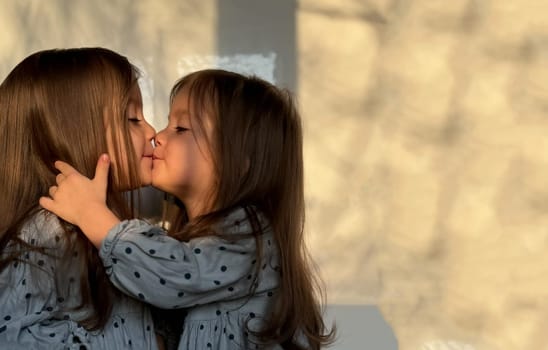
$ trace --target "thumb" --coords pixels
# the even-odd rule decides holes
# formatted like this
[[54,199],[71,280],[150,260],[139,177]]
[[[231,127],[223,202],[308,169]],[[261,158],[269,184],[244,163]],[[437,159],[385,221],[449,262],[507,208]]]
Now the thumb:
[[93,181],[101,185],[101,187],[106,189],[108,181],[108,176],[110,164],[110,160],[108,154],[102,154],[99,159],[96,168],[95,175]]

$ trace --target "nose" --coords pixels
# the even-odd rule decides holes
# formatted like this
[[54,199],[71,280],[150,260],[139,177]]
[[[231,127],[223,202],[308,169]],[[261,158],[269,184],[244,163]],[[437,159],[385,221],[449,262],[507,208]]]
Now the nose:
[[164,136],[164,129],[156,134],[153,141],[155,146],[156,147],[161,146],[163,144]]
[[145,135],[146,139],[151,141],[152,142],[155,136],[156,132],[154,128],[145,120]]

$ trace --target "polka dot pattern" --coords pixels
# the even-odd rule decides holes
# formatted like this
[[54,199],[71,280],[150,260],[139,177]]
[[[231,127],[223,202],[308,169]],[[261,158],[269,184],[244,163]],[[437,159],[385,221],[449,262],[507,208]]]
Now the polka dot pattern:
[[[125,348],[133,341],[137,348],[145,348],[144,343],[154,344],[155,338],[154,333],[145,331],[145,322],[153,322],[147,309],[143,309],[131,298],[119,295],[128,302],[116,303],[112,312],[112,318],[118,318],[119,314],[130,315],[127,320],[119,318],[115,321],[108,321],[104,332],[88,332],[77,322],[79,311],[74,309],[79,303],[81,292],[79,271],[85,270],[78,250],[63,251],[68,240],[60,232],[59,222],[55,219],[55,228],[45,224],[43,218],[35,224],[32,219],[23,227],[25,234],[20,236],[21,239],[39,249],[22,252],[19,258],[0,273],[0,281],[13,281],[0,289],[0,334],[0,349],[5,342],[6,334],[17,339],[22,344],[29,349],[40,348],[65,348],[78,349],[81,344],[82,349]],[[41,236],[39,239],[30,239],[29,235]],[[59,259],[67,259],[66,264],[59,263]],[[139,345],[135,344],[135,338],[139,338]],[[40,231],[32,231],[36,226]],[[121,250],[125,254],[125,246]]]
[[[250,226],[242,212],[229,214],[226,220],[232,231],[243,237],[233,241],[222,238],[200,237],[187,242],[183,242],[167,239],[164,234],[156,234],[150,237],[146,232],[154,229],[149,225],[139,220],[130,220],[118,225],[108,235],[113,239],[103,243],[101,254],[103,259],[110,260],[114,257],[120,261],[111,271],[116,281],[129,281],[128,285],[122,286],[135,297],[166,309],[187,309],[189,318],[185,320],[182,336],[184,344],[194,344],[183,348],[217,348],[223,344],[239,344],[243,341],[247,343],[245,329],[240,326],[251,319],[257,322],[268,305],[274,301],[273,296],[280,276],[273,268],[279,265],[276,252],[278,248],[269,231],[260,236],[262,243],[262,255],[258,258],[255,249],[255,237],[246,235]],[[249,291],[253,289],[256,295],[249,299]],[[120,240],[116,239],[117,232],[123,233]],[[253,334],[249,334],[250,340],[254,339]]]

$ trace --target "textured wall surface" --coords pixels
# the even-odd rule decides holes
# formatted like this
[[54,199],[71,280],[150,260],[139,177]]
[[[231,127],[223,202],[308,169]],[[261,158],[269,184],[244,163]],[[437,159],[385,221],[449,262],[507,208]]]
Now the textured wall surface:
[[548,235],[548,1],[364,1],[322,2],[300,1],[298,50],[301,100],[307,125],[308,199],[312,246],[330,285],[330,297],[340,302],[378,304],[397,336],[401,349],[548,349],[548,301],[548,262],[546,254]]
[[[548,349],[548,281],[548,259],[545,254],[548,241],[548,0],[461,0],[449,1],[403,0],[303,0],[288,2],[294,5],[294,38],[281,30],[279,40],[294,42],[293,63],[272,45],[277,70],[296,72],[288,86],[295,89],[304,120],[309,245],[327,283],[329,304],[377,305],[396,336],[400,349],[511,350]],[[2,78],[25,56],[38,49],[73,46],[105,46],[124,53],[144,69],[148,118],[159,128],[165,124],[168,90],[179,74],[180,63],[192,57],[218,54],[218,5],[215,1],[121,0],[107,2],[65,1],[0,0],[0,74]],[[255,54],[269,55],[267,40]]]

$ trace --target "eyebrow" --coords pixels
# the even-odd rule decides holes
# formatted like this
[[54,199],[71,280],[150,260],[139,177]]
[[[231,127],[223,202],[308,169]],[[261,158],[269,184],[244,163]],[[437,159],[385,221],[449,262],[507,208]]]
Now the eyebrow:
[[143,108],[143,104],[142,101],[138,100],[139,99],[130,98],[128,102],[128,107],[132,104],[135,108],[140,109],[138,108],[142,109]]
[[190,113],[185,109],[177,109],[168,114],[168,118],[169,120],[173,119],[177,119],[178,120],[183,118],[186,119],[190,119]]
[[183,109],[176,109],[172,114],[177,117],[182,116],[186,116],[190,115],[188,111],[189,110]]

